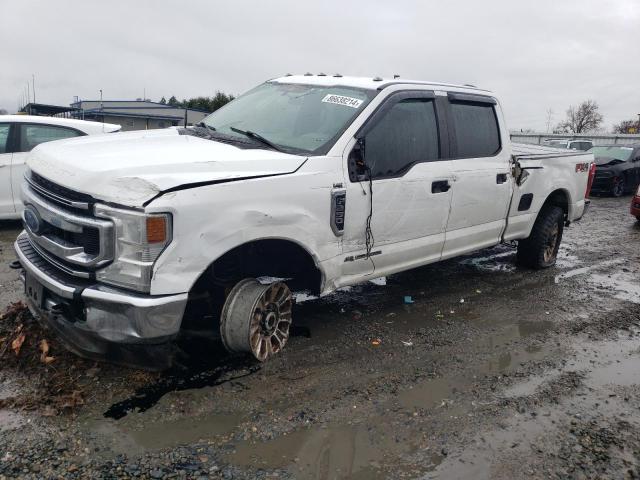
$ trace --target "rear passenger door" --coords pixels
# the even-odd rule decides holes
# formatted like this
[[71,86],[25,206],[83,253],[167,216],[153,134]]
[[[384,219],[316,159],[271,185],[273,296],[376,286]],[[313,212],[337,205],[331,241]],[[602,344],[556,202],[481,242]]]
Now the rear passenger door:
[[454,93],[449,92],[448,97],[448,113],[447,118],[450,144],[451,166],[453,176],[451,208],[446,229],[446,237],[442,258],[449,258],[467,252],[494,245],[500,242],[505,223],[512,192],[512,178],[510,174],[510,154],[507,149],[502,149],[502,134],[498,119],[497,102],[489,96]]
[[10,173],[11,169],[12,150],[10,141],[11,123],[0,123],[0,218],[9,218],[15,213],[13,201],[13,195],[11,183],[11,177]]
[[54,125],[40,124],[19,123],[15,125],[17,129],[16,143],[17,147],[13,155],[11,165],[11,182],[16,212],[20,213],[23,208],[21,197],[21,186],[26,167],[25,164],[29,152],[39,144],[57,140],[66,139],[84,135],[84,133],[76,129]]

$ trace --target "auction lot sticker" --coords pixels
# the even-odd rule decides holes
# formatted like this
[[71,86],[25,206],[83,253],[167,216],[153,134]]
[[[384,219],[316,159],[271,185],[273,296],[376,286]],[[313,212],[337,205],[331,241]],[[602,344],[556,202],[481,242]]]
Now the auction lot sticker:
[[362,100],[355,98],[350,97],[331,94],[327,94],[321,101],[325,103],[330,103],[340,105],[342,105],[357,109],[363,102]]

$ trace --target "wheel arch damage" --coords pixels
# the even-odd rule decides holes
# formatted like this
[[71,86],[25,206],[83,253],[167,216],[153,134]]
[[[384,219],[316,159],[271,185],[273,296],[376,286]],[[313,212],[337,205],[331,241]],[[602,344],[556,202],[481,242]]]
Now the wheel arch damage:
[[222,310],[226,296],[237,282],[245,278],[286,279],[292,291],[307,290],[316,295],[321,292],[324,279],[324,275],[317,257],[297,241],[290,238],[276,237],[253,239],[230,249],[209,264],[202,272],[189,290],[189,300],[181,328],[188,330],[210,330],[212,327],[217,334],[219,323],[219,315]]

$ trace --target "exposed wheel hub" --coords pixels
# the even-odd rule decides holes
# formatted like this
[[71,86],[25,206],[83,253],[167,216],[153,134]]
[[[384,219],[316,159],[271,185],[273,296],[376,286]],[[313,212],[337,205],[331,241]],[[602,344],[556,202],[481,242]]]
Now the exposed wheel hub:
[[263,285],[253,279],[245,279],[238,283],[232,290],[227,298],[222,312],[221,323],[221,334],[224,345],[229,350],[235,352],[250,352],[260,361],[265,361],[272,355],[282,350],[288,339],[291,322],[292,296],[288,286],[281,282],[276,282],[269,285]]

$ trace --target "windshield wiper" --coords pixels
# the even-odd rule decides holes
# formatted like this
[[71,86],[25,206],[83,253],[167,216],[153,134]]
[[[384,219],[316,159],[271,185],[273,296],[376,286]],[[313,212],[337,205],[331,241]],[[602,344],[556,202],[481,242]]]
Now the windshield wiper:
[[275,150],[280,152],[284,152],[284,150],[265,138],[259,134],[248,130],[246,131],[239,129],[235,127],[231,126],[229,129],[237,133],[239,133],[257,141]]
[[196,122],[195,126],[202,127],[206,128],[212,131],[216,131],[216,128],[209,125],[202,121],[197,123]]

